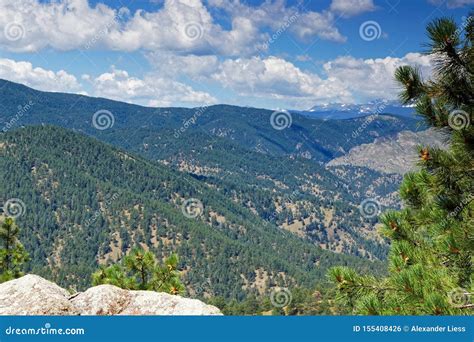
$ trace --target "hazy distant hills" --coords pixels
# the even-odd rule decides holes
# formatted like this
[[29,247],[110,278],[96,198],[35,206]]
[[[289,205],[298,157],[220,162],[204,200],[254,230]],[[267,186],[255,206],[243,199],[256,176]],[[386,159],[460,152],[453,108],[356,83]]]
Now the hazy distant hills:
[[327,120],[342,119],[349,119],[358,118],[376,113],[379,114],[396,114],[402,116],[414,118],[415,111],[412,106],[401,105],[398,101],[390,101],[381,99],[362,104],[340,104],[340,103],[321,105],[315,106],[308,110],[302,111],[293,111],[309,117]]
[[[220,137],[233,142],[246,149],[276,155],[297,153],[301,150],[313,160],[325,162],[343,154],[351,148],[360,144],[372,142],[375,137],[392,135],[404,130],[417,130],[417,122],[416,118],[394,117],[388,119],[383,115],[369,124],[364,134],[354,135],[363,122],[358,120],[338,121],[315,120],[293,112],[289,128],[278,130],[271,125],[273,111],[264,109],[219,105],[191,109],[187,108],[150,108],[99,98],[70,94],[41,92],[16,83],[0,80],[1,111],[0,116],[1,129],[19,113],[19,108],[32,103],[28,110],[21,113],[19,120],[14,120],[13,128],[21,125],[40,124],[52,124],[81,131],[104,140],[120,144],[119,140],[128,147],[155,155],[164,155],[174,147],[182,149],[182,140],[186,140],[196,134],[201,134],[210,142]],[[102,130],[94,128],[92,121],[95,112],[105,110],[113,114],[113,125],[108,129]],[[160,148],[163,143],[167,144],[167,149]]]

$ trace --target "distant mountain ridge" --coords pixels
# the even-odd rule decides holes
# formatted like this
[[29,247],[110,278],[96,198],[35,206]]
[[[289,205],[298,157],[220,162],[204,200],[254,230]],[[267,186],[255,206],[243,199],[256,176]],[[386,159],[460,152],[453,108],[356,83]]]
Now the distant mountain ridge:
[[378,99],[362,104],[354,104],[334,103],[314,106],[308,110],[300,111],[293,111],[309,117],[330,120],[350,119],[363,117],[368,115],[389,113],[401,116],[413,118],[415,114],[412,106],[400,104],[398,101],[393,101],[382,99]]

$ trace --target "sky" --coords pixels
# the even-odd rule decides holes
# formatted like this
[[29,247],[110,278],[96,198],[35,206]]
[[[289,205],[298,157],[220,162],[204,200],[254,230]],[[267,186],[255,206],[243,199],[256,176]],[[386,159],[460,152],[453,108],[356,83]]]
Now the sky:
[[396,100],[397,87],[393,80],[393,72],[401,64],[417,65],[428,78],[431,73],[430,58],[422,53],[426,40],[425,27],[433,18],[448,16],[463,26],[474,6],[474,0],[266,0],[262,1],[244,0],[100,0],[0,0],[0,78],[24,84],[40,90],[86,94],[154,107],[171,106],[194,107],[220,103],[276,109],[305,109],[329,103],[362,103],[381,99]]

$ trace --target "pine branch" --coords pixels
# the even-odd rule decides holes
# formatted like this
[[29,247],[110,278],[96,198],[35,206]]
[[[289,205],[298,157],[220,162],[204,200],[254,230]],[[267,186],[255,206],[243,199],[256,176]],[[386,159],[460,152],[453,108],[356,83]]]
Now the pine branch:
[[460,309],[465,309],[474,308],[474,304],[464,304],[466,305],[456,306],[455,307],[455,308]]

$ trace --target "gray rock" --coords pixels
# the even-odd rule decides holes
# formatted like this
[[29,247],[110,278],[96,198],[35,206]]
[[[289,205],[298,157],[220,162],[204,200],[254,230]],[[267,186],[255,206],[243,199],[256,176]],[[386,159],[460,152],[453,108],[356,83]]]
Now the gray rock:
[[185,298],[164,293],[160,293],[152,291],[127,291],[111,285],[102,285],[93,287],[73,298],[72,302],[82,315],[222,315],[216,307],[208,305],[198,300]]
[[23,277],[0,284],[0,315],[74,315],[79,313],[68,299],[68,292],[64,289],[55,284],[36,275],[25,275]]
[[81,313],[81,315],[115,315],[120,314],[123,309],[128,303],[130,301],[128,293],[129,291],[110,285],[100,285],[88,289],[84,292],[80,293],[70,300]]
[[101,285],[90,288],[84,292],[70,296],[66,290],[49,281],[35,275],[27,275],[18,279],[0,284],[0,315],[221,315],[219,309],[195,299],[190,299],[152,291],[129,291],[110,285]]
[[374,142],[360,145],[354,147],[346,154],[330,161],[326,166],[334,166],[345,165],[366,167],[384,173],[396,173],[402,175],[408,172],[416,169],[416,163],[419,159],[416,149],[418,145],[438,147],[439,148],[446,148],[443,134],[432,129],[418,132],[406,131],[401,131],[394,137],[377,138]]

